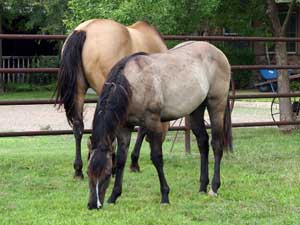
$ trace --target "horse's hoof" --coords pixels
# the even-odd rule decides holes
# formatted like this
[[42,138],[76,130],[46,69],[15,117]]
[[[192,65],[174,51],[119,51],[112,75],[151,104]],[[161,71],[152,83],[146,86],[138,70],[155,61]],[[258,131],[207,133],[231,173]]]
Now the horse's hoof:
[[199,191],[200,195],[201,193],[202,195],[207,194],[207,191]]
[[168,203],[162,203],[161,201],[160,205],[163,206],[169,206],[170,205],[169,201]]
[[160,204],[162,205],[166,205],[170,204],[170,202],[168,196],[166,197],[162,197]]
[[210,190],[208,194],[209,196],[216,197],[219,195],[212,190]]
[[92,204],[88,203],[87,207],[90,211],[91,210],[97,209],[98,210],[102,208],[102,206],[97,206],[96,204]]
[[161,201],[160,204],[163,205],[169,205],[170,204],[169,200],[165,200],[167,201]]
[[83,174],[81,173],[83,172],[80,172],[76,171],[73,177],[75,178],[73,179],[83,180],[84,178]]
[[110,197],[107,201],[108,204],[116,204],[116,200],[114,200],[111,198]]
[[130,172],[140,172],[140,169],[138,165],[135,166],[131,165],[130,168]]

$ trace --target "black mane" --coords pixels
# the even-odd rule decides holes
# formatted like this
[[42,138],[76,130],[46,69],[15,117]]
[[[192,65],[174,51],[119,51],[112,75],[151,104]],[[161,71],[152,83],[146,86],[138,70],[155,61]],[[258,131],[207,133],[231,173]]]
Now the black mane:
[[135,57],[139,55],[146,55],[146,53],[140,52],[124,58],[117,63],[111,70],[105,83],[98,101],[94,116],[93,122],[92,137],[92,149],[98,148],[100,144],[108,145],[113,141],[117,127],[123,123],[127,118],[127,114],[128,106],[130,102],[132,93],[131,90],[130,85],[123,73],[123,71],[128,61]]

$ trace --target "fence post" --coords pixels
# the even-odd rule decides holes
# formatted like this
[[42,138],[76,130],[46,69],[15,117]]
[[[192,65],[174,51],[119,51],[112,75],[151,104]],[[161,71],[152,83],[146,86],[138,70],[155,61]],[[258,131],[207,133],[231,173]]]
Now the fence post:
[[185,116],[185,152],[186,154],[190,154],[190,141],[191,143],[190,138],[190,118],[189,116]]

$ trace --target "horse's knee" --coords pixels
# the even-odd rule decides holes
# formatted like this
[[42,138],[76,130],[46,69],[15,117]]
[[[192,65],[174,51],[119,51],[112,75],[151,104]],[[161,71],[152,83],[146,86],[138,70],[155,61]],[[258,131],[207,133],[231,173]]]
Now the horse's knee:
[[163,157],[160,153],[159,155],[151,155],[151,160],[153,164],[157,167],[162,167],[163,165]]
[[211,144],[214,151],[215,152],[222,152],[223,146],[223,142],[221,138],[217,139],[212,139]]
[[126,161],[126,154],[117,154],[116,158],[115,167],[118,168],[124,168]]
[[73,131],[75,136],[81,136],[83,135],[84,125],[83,121],[81,120],[75,120],[73,123]]
[[209,140],[207,136],[207,138],[205,137],[201,137],[197,138],[197,143],[201,153],[202,149],[203,151],[207,151],[209,147]]

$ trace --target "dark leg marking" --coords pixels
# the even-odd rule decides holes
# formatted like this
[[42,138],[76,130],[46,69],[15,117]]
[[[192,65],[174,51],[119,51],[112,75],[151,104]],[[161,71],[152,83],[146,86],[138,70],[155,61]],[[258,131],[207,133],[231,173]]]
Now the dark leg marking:
[[162,133],[157,133],[149,131],[148,131],[147,135],[148,135],[150,143],[151,153],[151,159],[157,171],[159,177],[161,194],[161,202],[162,204],[167,203],[169,203],[169,199],[168,195],[170,190],[165,177],[163,168],[163,164],[162,145]]
[[75,160],[73,166],[75,171],[74,178],[76,178],[83,179],[84,177],[82,171],[83,164],[81,154],[81,143],[84,127],[82,117],[76,119],[73,124],[73,133],[75,138],[76,150]]
[[108,203],[115,203],[118,197],[121,196],[122,190],[122,183],[123,179],[124,169],[126,162],[128,149],[130,144],[131,135],[131,131],[129,129],[125,128],[121,128],[118,132],[117,137],[118,146],[116,158],[116,168],[115,181],[112,193],[109,199],[108,198]]
[[137,138],[134,149],[131,154],[131,160],[130,171],[133,172],[140,172],[140,168],[138,163],[140,152],[144,137],[145,137],[147,130],[147,129],[143,127],[139,127],[138,131]]
[[209,182],[208,161],[209,147],[208,140],[209,142],[209,137],[206,130],[205,125],[204,117],[204,113],[206,106],[206,100],[203,104],[198,107],[195,111],[191,113],[190,118],[191,128],[193,133],[196,137],[197,142],[199,150],[201,156],[200,175],[200,186],[199,191],[202,192],[207,192],[207,186]]

